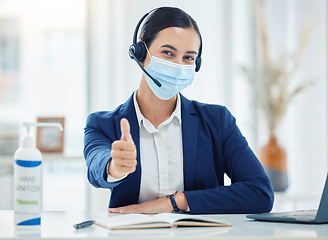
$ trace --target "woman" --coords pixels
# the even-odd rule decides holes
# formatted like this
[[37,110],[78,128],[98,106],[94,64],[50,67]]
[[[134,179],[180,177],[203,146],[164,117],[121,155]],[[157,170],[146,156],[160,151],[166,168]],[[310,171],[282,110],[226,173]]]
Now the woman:
[[[271,211],[273,203],[273,193],[271,184],[261,165],[237,127],[235,119],[225,107],[217,105],[211,105],[188,100],[178,92],[191,84],[195,73],[200,68],[202,43],[197,23],[187,13],[177,8],[163,7],[151,11],[141,30],[140,42],[133,44],[130,49],[130,55],[147,70],[142,76],[138,90],[123,104],[108,112],[97,112],[89,115],[85,130],[85,146],[84,153],[88,168],[88,179],[94,187],[110,188],[111,192],[109,211],[115,213],[156,213],[186,210],[193,214],[220,213],[254,213]],[[225,172],[231,179],[231,186],[224,186],[224,176]],[[135,37],[139,27],[144,18],[138,23],[135,33]]]

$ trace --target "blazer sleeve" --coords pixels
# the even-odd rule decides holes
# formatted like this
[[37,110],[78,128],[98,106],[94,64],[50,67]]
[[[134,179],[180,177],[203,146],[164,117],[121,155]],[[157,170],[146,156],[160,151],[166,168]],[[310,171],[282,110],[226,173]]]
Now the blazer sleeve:
[[223,165],[224,171],[231,179],[231,186],[226,186],[220,185],[214,188],[184,191],[192,214],[223,213],[259,213],[271,211],[273,204],[274,196],[271,183],[264,170],[261,164],[249,146],[236,124],[236,120],[225,107],[221,112],[220,122],[216,123],[218,131],[217,137],[221,139],[216,139],[214,145],[218,149],[222,149],[219,152],[220,156],[216,156],[216,161],[220,161]]
[[113,122],[112,126],[109,118],[105,126],[110,128],[107,132],[100,128],[102,124],[99,124],[98,113],[93,113],[88,116],[85,129],[84,130],[84,156],[86,161],[87,167],[87,174],[89,182],[95,187],[108,188],[112,189],[123,181],[124,179],[120,181],[116,182],[107,182],[107,165],[111,158],[111,149],[112,143],[116,140],[115,133],[115,125]]

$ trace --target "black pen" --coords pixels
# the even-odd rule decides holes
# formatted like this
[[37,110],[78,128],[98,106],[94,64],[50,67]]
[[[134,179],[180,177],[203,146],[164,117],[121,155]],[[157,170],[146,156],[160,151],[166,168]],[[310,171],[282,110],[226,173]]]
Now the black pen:
[[95,223],[95,221],[93,220],[89,220],[91,221],[87,221],[76,224],[74,226],[75,229],[79,229],[88,227]]

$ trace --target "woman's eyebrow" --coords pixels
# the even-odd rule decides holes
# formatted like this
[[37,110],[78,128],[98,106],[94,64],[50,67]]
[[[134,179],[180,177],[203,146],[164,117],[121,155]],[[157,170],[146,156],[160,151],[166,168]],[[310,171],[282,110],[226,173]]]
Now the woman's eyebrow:
[[195,51],[188,51],[185,53],[191,54],[195,54],[195,55],[199,54]]
[[[174,46],[167,44],[165,44],[160,47],[166,47],[171,49],[175,51],[177,51],[177,50]],[[199,54],[195,51],[188,51],[185,53],[191,54],[195,54],[195,55]]]
[[165,44],[160,47],[166,47],[171,49],[175,51],[177,51],[177,50],[174,46],[167,44]]

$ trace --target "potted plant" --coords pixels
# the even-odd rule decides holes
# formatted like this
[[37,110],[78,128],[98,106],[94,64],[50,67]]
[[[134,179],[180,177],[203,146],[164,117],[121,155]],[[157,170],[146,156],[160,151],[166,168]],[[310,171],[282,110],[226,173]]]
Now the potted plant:
[[286,151],[279,143],[277,137],[277,131],[290,102],[301,92],[314,82],[312,81],[307,81],[295,86],[292,82],[301,62],[312,31],[316,22],[314,22],[305,27],[301,33],[298,49],[291,53],[282,53],[278,58],[274,59],[271,57],[269,49],[269,38],[263,11],[263,7],[260,0],[255,0],[256,31],[257,63],[255,72],[247,68],[243,68],[246,73],[254,91],[254,95],[258,109],[263,115],[266,121],[269,138],[267,144],[261,148],[259,157],[271,181],[275,191],[283,191],[287,189],[288,185],[287,170]]

